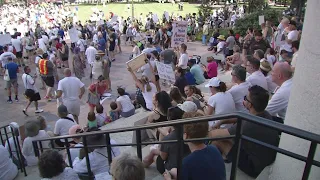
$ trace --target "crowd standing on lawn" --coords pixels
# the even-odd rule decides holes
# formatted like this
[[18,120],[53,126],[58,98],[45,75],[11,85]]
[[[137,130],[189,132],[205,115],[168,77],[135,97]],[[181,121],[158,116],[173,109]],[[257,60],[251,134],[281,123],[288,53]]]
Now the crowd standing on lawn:
[[[22,152],[28,166],[38,165],[41,177],[45,179],[78,179],[77,174],[87,173],[85,153],[81,139],[74,138],[69,142],[71,146],[81,147],[73,150],[71,156],[73,168],[66,167],[67,158],[52,150],[44,152],[39,159],[34,156],[32,141],[53,136],[70,135],[98,131],[100,127],[122,117],[122,120],[135,114],[135,109],[141,107],[149,114],[147,124],[185,118],[218,115],[240,111],[264,118],[268,121],[284,122],[298,55],[302,24],[294,18],[289,20],[285,16],[280,23],[267,21],[258,29],[248,28],[247,36],[241,38],[230,29],[227,38],[217,30],[209,39],[208,28],[218,28],[222,24],[232,27],[237,18],[241,18],[245,8],[233,6],[226,12],[231,12],[230,22],[218,22],[223,11],[215,11],[212,17],[205,18],[191,14],[184,17],[174,15],[167,17],[165,12],[161,20],[156,21],[152,13],[146,15],[146,19],[124,19],[112,13],[106,18],[102,11],[95,12],[89,21],[79,22],[75,13],[70,8],[51,4],[43,4],[39,6],[33,5],[26,9],[22,6],[3,6],[1,16],[2,34],[12,35],[12,41],[0,47],[1,52],[0,59],[4,81],[8,95],[7,103],[12,103],[12,89],[14,93],[14,100],[19,101],[17,78],[21,78],[26,91],[22,93],[29,101],[22,112],[27,116],[30,104],[34,101],[36,114],[44,111],[37,106],[42,94],[35,85],[35,81],[42,81],[42,89],[47,89],[44,98],[48,101],[62,97],[62,104],[58,108],[59,119],[56,123],[53,132],[47,129],[45,118],[40,116],[35,120],[29,121],[24,125],[26,137],[22,141]],[[142,162],[127,154],[121,154],[118,148],[112,146],[112,156],[116,157],[111,166],[107,165],[108,155],[106,147],[90,149],[88,154],[92,171],[96,178],[136,179],[145,179],[144,168],[155,162],[158,170],[167,179],[177,179],[177,144],[152,145],[149,155]],[[228,140],[220,140],[212,142],[189,142],[184,148],[185,157],[181,169],[183,179],[213,179],[224,180],[226,175],[224,162],[229,162],[235,154],[232,147],[233,142]],[[146,64],[136,71],[127,67],[137,88],[135,96],[130,95],[122,86],[112,90],[110,74],[112,62],[117,61],[117,53],[121,53],[121,46],[131,44],[133,48],[130,60],[142,53],[146,53]],[[171,49],[172,23],[176,20],[188,21],[188,32],[189,40],[193,41],[196,31],[203,30],[203,45],[209,43],[212,56],[208,57],[206,66],[188,55],[188,45],[183,43]],[[257,177],[263,169],[275,160],[276,152],[245,141],[240,149],[239,168],[250,176]],[[184,139],[235,135],[237,123],[236,119],[227,119],[214,122],[189,124],[184,126]],[[278,132],[249,123],[243,123],[243,135],[277,146],[279,142]],[[149,140],[176,140],[178,136],[174,126],[148,130]],[[157,61],[171,66],[176,76],[175,82],[170,83],[159,78],[156,66]],[[78,122],[80,111],[80,101],[86,93],[88,97],[87,101],[89,110],[87,127],[79,127]],[[105,112],[100,100],[103,95],[116,90],[118,94],[116,101],[110,104],[111,112]],[[13,171],[17,173],[12,163],[0,161],[1,172],[0,179],[4,178],[11,179]],[[70,28],[77,28],[79,40],[68,45],[65,41]],[[91,135],[87,141],[91,145],[106,144],[104,135]],[[216,76],[231,70],[231,84],[224,83]],[[88,73],[93,83],[86,89],[81,79]],[[197,86],[203,84],[210,90],[210,97],[206,98]],[[57,68],[64,68],[64,78],[59,78]],[[54,143],[61,147],[65,146],[65,142],[59,140]],[[90,67],[90,72],[84,72],[86,66]],[[53,93],[55,84],[59,84],[57,90]],[[110,144],[118,144],[111,139]],[[73,70],[67,67],[72,63]],[[14,145],[10,142],[6,147]],[[136,73],[143,73],[138,77]]]

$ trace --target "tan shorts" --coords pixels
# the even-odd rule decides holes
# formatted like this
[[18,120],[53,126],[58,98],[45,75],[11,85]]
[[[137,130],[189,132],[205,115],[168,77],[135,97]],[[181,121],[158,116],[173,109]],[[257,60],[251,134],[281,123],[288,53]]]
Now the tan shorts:
[[19,87],[18,86],[17,79],[11,79],[8,81],[6,81],[6,88],[11,88],[13,86],[15,88]]

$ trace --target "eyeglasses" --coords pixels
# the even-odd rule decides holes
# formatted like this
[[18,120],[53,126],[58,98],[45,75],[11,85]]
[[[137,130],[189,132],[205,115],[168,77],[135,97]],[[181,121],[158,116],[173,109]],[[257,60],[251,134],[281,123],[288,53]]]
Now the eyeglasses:
[[244,96],[244,101],[246,101],[252,104],[254,104],[252,102],[248,100],[247,96]]

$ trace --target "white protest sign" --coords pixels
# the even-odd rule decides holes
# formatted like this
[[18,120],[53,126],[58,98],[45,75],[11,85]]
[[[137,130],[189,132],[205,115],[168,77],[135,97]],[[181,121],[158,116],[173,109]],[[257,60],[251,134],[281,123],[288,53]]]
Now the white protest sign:
[[143,53],[138,56],[127,62],[126,61],[127,66],[131,68],[133,70],[131,71],[135,71],[137,70],[141,67],[146,64],[146,60],[147,58],[145,53]]
[[173,26],[171,42],[171,47],[177,47],[181,44],[187,42],[187,32],[188,22],[186,21],[174,21],[172,25]]
[[9,34],[3,34],[1,35],[0,36],[0,45],[3,46],[8,45],[6,44],[11,44],[11,35]]
[[164,13],[164,14],[167,21],[169,21],[169,14],[166,10]]
[[114,22],[118,21],[118,16],[117,15],[113,15],[112,19],[111,17],[110,23],[114,23]]
[[74,27],[70,29],[69,28],[68,32],[70,39],[72,43],[76,43],[79,39],[79,35],[78,30]]
[[262,16],[259,16],[259,25],[263,24],[265,21],[263,14]]
[[156,62],[156,66],[158,74],[161,79],[163,79],[167,80],[171,82],[175,82],[175,75],[171,65],[169,65],[156,61],[154,62]]
[[156,24],[159,20],[157,14],[153,14],[152,17],[153,20]]

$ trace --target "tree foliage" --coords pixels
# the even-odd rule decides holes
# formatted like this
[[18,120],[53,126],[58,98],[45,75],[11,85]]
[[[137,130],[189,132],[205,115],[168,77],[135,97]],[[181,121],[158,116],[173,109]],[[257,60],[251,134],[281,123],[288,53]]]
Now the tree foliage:
[[244,35],[249,27],[251,27],[255,29],[260,29],[259,20],[258,16],[263,15],[265,16],[265,20],[268,20],[277,25],[278,19],[281,15],[281,10],[271,9],[266,9],[264,10],[257,11],[255,12],[250,14],[246,14],[245,17],[242,18],[237,20],[235,24],[235,32],[239,33],[242,35]]
[[209,17],[212,13],[212,9],[211,4],[212,6],[212,1],[207,0],[203,0],[202,3],[199,8],[198,13],[200,15],[204,15],[202,16],[206,18]]

